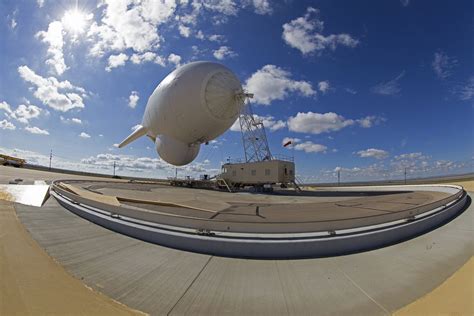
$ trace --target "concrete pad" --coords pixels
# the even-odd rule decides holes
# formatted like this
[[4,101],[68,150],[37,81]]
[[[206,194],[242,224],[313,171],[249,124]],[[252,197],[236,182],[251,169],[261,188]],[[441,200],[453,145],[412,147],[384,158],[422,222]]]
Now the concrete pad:
[[128,315],[140,315],[143,314],[132,310],[120,304],[97,292],[92,291],[84,286],[79,280],[73,278],[60,266],[51,259],[31,238],[16,217],[12,203],[0,201],[0,274],[1,278],[0,299],[0,315],[77,314]]

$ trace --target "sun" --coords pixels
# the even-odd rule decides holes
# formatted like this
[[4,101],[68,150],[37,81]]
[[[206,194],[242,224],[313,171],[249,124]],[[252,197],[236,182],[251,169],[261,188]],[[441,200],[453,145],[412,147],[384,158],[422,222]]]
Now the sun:
[[78,34],[84,32],[87,21],[87,15],[83,12],[77,9],[73,9],[66,11],[62,19],[62,23],[65,29],[75,34]]

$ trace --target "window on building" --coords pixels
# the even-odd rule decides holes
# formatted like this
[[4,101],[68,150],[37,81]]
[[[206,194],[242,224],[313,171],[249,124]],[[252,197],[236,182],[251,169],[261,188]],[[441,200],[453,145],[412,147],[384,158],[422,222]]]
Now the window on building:
[[252,176],[256,176],[256,170],[251,170],[251,174]]
[[265,169],[265,175],[268,176],[270,175],[270,169]]

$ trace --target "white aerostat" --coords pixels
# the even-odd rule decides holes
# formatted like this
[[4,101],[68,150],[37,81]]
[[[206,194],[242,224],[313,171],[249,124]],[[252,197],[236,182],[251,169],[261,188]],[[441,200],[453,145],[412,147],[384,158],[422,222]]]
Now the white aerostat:
[[214,139],[230,128],[237,118],[244,103],[245,95],[239,80],[227,67],[217,63],[199,61],[184,65],[171,72],[156,88],[149,98],[141,124],[135,131],[119,144],[120,148],[145,135],[154,141],[159,156],[168,163],[178,166],[185,165],[193,161],[198,154],[202,143],[206,143]]

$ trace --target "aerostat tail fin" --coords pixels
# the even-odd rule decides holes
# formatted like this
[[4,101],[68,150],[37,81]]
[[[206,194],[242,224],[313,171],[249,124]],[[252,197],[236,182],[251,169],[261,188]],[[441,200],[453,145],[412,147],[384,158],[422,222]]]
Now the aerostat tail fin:
[[139,127],[134,131],[124,140],[118,145],[118,148],[121,148],[132,142],[141,137],[145,135],[148,131],[149,130],[145,127],[141,125],[139,125]]

